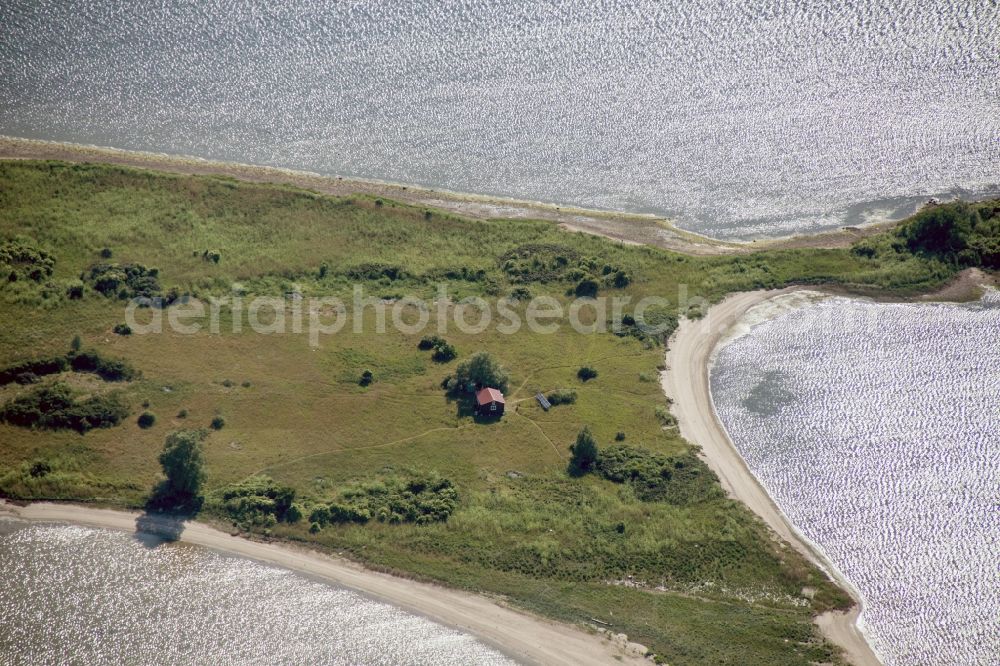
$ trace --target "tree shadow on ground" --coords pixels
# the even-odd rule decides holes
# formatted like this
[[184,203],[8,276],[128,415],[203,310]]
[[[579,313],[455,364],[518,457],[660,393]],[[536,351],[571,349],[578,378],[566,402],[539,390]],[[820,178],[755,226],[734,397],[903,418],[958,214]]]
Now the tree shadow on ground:
[[144,545],[150,548],[155,548],[163,543],[177,541],[183,532],[185,522],[195,519],[203,503],[203,497],[182,496],[172,491],[168,482],[163,481],[155,487],[145,506],[145,512],[136,519],[136,529],[135,538]]
[[193,516],[152,513],[148,511],[140,515],[136,520],[136,531],[133,537],[143,545],[151,549],[158,547],[164,543],[173,542],[179,540],[184,530],[184,523]]

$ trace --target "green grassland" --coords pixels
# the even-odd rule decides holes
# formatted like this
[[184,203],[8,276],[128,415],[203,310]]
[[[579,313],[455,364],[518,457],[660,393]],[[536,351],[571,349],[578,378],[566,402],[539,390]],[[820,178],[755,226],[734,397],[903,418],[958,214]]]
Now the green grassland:
[[[909,293],[935,286],[954,274],[959,265],[934,256],[889,251],[793,250],[698,258],[561,231],[551,223],[521,220],[475,221],[368,197],[338,199],[291,188],[208,177],[176,176],[109,166],[24,161],[0,163],[0,239],[49,255],[51,272],[31,278],[8,257],[13,278],[0,281],[0,367],[69,352],[72,339],[108,358],[124,359],[142,375],[110,386],[91,375],[63,373],[40,378],[42,385],[62,380],[84,397],[113,390],[130,404],[131,416],[121,425],[87,431],[35,430],[0,423],[0,493],[10,497],[62,499],[141,507],[161,477],[157,458],[169,431],[226,422],[205,438],[207,496],[261,474],[293,490],[302,520],[242,524],[269,536],[308,541],[376,567],[490,594],[545,615],[580,624],[598,619],[672,663],[800,664],[840,660],[810,624],[814,613],[849,604],[848,597],[788,546],[776,541],[746,508],[725,498],[707,467],[696,470],[703,492],[644,502],[631,486],[592,476],[567,475],[568,447],[586,425],[603,448],[622,431],[625,444],[668,456],[682,456],[692,449],[662,417],[666,403],[658,382],[663,343],[643,336],[577,333],[565,326],[557,334],[448,331],[444,336],[459,352],[455,362],[437,363],[417,347],[421,334],[374,333],[374,312],[366,311],[361,335],[351,325],[311,346],[305,334],[265,335],[232,329],[232,310],[222,308],[220,332],[117,335],[112,328],[124,321],[125,301],[97,292],[86,276],[92,266],[109,262],[156,267],[161,290],[196,297],[247,295],[349,296],[355,283],[377,298],[432,297],[444,281],[452,298],[504,296],[518,290],[553,296],[565,304],[581,279],[596,278],[603,296],[662,296],[676,305],[682,284],[690,295],[716,301],[731,291],[803,283],[836,283],[852,288]],[[458,494],[449,519],[422,524],[373,520],[311,527],[310,511],[358,484],[384,484],[424,474],[448,479]],[[498,422],[477,422],[442,390],[442,382],[464,358],[485,349],[511,374],[506,416]],[[575,389],[577,400],[543,412],[531,396],[556,389]],[[0,404],[30,389],[14,381],[0,388]],[[144,410],[157,416],[152,427],[140,428],[135,419]],[[588,383],[576,377],[584,364],[599,371]],[[205,513],[225,518],[217,503],[208,502]],[[365,369],[375,378],[368,386],[358,382]]]

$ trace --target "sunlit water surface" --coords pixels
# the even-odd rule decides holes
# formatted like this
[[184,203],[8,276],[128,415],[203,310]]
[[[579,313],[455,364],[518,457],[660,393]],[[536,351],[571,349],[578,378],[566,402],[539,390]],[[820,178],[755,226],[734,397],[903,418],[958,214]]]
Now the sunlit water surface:
[[460,664],[514,665],[509,658],[469,636],[359,594],[281,569],[183,544],[165,544],[123,533],[73,526],[29,525],[8,522],[0,525],[0,664],[32,666],[47,664],[331,664],[335,665]]
[[718,414],[747,463],[791,521],[827,553],[832,561],[861,592],[866,603],[863,619],[875,647],[889,665],[996,665],[1000,656],[1000,370],[1000,295],[994,294],[980,303],[969,305],[921,304],[879,304],[836,298],[799,309],[756,326],[719,351],[710,379]]
[[727,238],[814,230],[904,214],[929,195],[1000,190],[1000,6],[993,0],[852,0],[819,3],[791,0],[596,3],[579,0],[535,2],[496,0],[339,2],[306,0],[234,2],[7,0],[0,4],[0,134],[176,153],[578,205],[671,214],[688,228]]

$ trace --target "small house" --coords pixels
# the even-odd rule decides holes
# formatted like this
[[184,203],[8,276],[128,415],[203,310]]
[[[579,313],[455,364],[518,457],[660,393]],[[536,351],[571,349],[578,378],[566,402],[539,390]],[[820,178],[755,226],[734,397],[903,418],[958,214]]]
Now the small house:
[[505,407],[505,400],[502,392],[494,388],[485,387],[476,392],[475,397],[475,410],[477,415],[489,417],[499,417],[503,415]]

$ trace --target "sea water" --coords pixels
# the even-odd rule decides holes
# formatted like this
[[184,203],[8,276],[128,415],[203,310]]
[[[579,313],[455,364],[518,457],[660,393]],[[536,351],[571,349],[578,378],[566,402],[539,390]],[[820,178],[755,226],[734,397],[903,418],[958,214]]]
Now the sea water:
[[994,1],[942,0],[749,0],[745,2],[636,0],[632,2],[465,0],[364,1],[264,0],[241,2],[6,0],[0,4],[0,134],[197,156],[567,204],[670,215],[686,228],[721,237],[742,238],[818,230],[905,215],[930,196],[1000,192],[1000,6]]
[[516,662],[468,635],[356,593],[285,570],[182,543],[165,543],[155,537],[90,528],[5,521],[0,524],[0,665],[37,666],[49,664],[263,664],[397,665],[479,664],[511,666]]
[[884,304],[837,298],[809,304],[755,326],[720,350],[711,372],[711,391],[719,416],[747,464],[792,523],[821,548],[864,597],[863,623],[875,649],[889,666],[996,665],[1000,656],[1000,341],[1000,295],[995,293],[974,304]]

